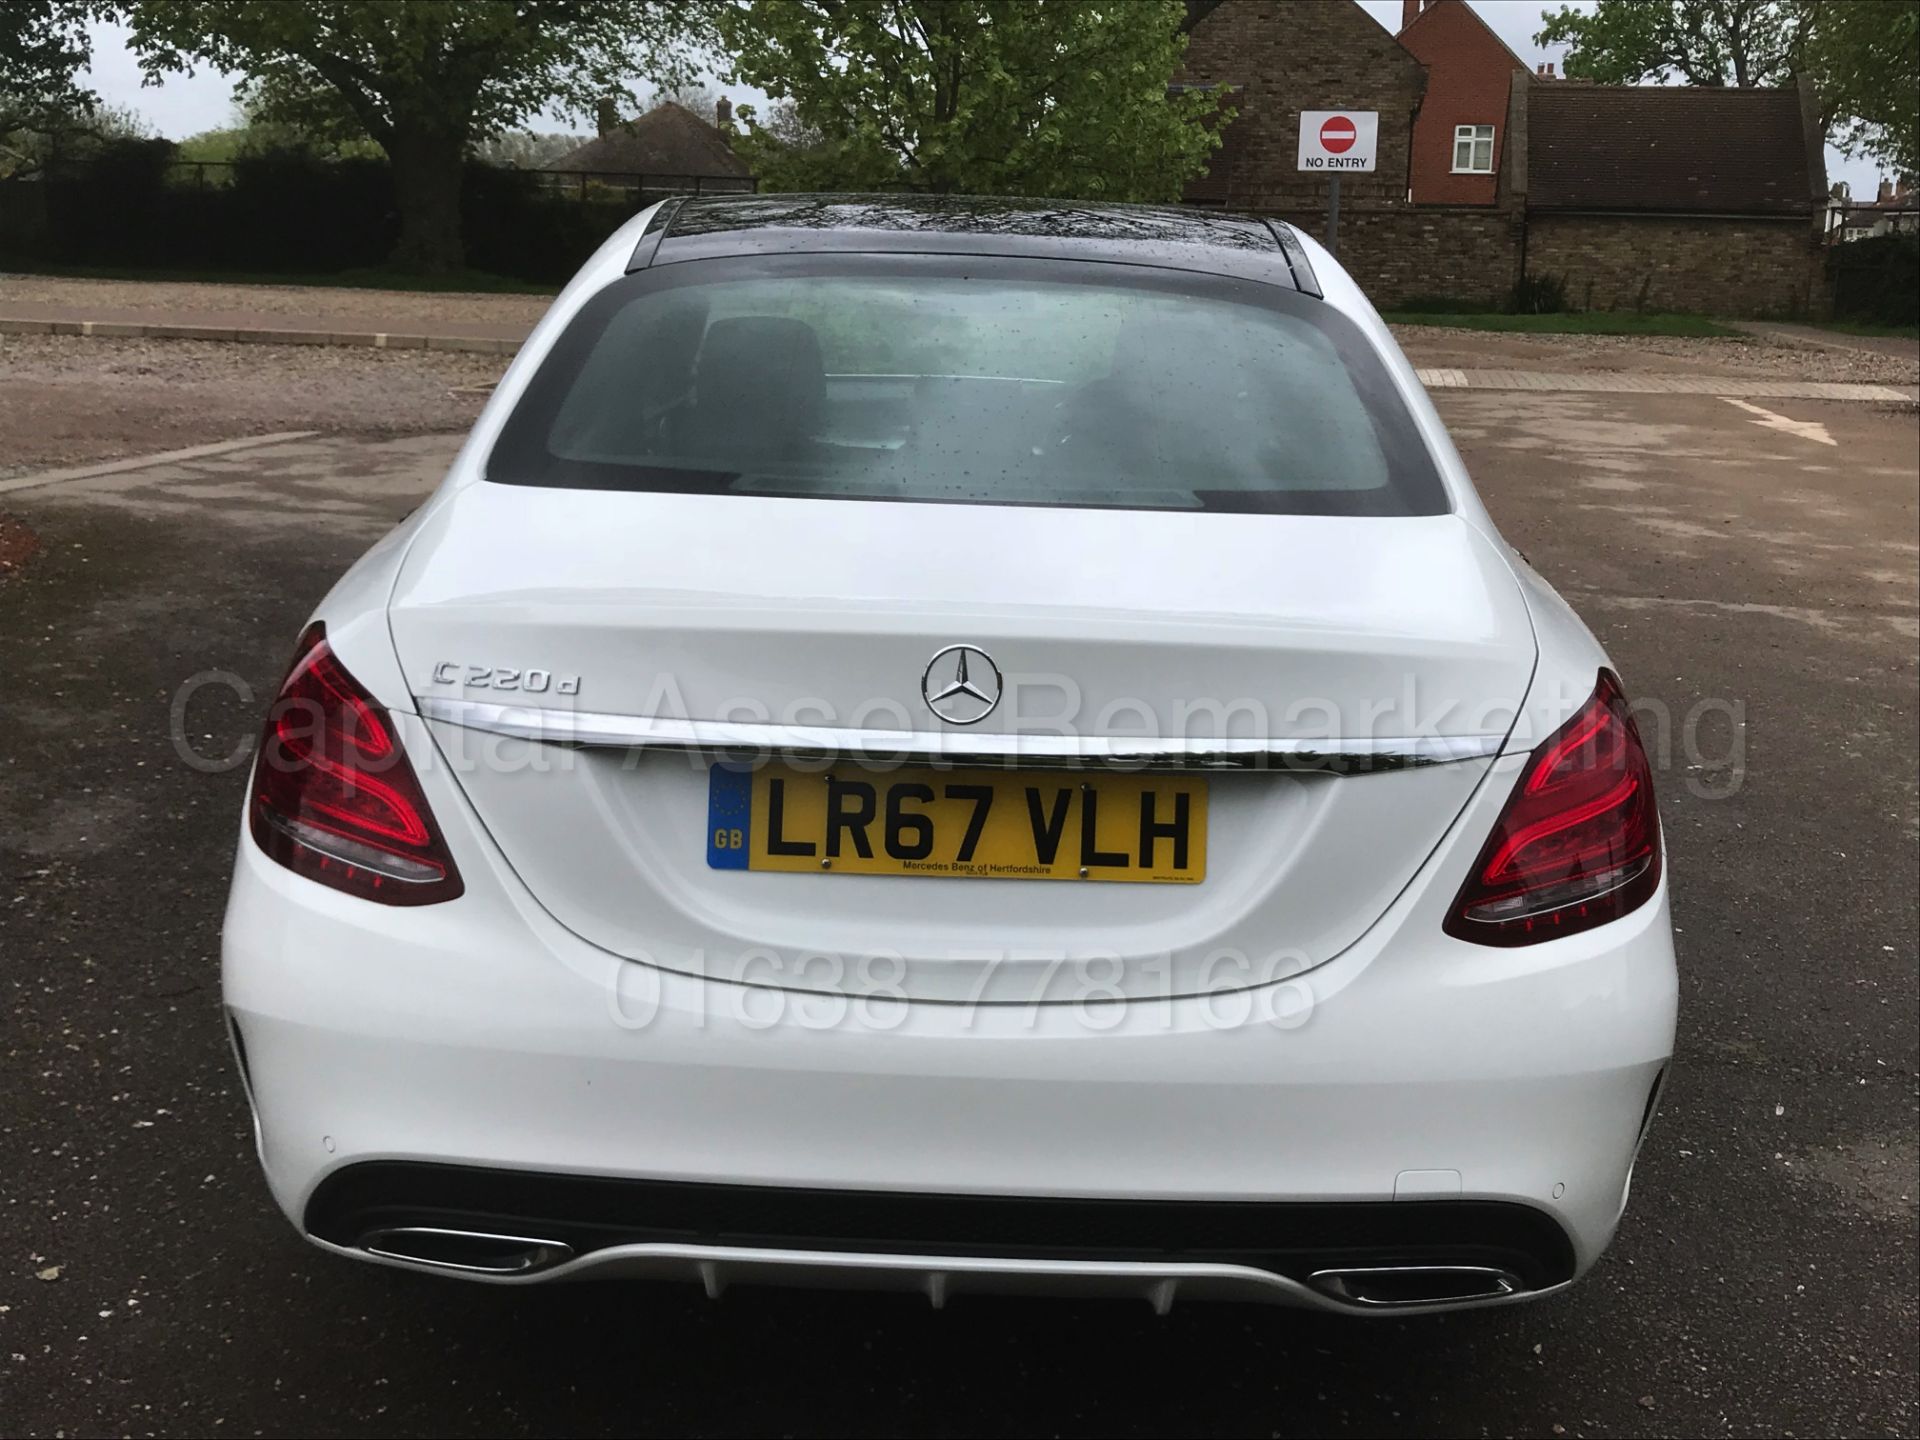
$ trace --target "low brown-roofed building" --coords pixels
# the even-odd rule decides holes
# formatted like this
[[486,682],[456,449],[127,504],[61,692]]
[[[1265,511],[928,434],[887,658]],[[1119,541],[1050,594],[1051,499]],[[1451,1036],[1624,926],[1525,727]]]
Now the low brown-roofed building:
[[1714,88],[1671,86],[1608,86],[1564,82],[1531,86],[1529,109],[1529,203],[1533,209],[1622,210],[1729,214],[1810,215],[1821,187],[1810,183],[1799,91],[1789,88]]
[[731,146],[731,107],[723,97],[716,119],[726,121],[726,131],[673,101],[663,101],[640,116],[623,121],[607,106],[601,107],[600,134],[544,167],[555,172],[583,172],[644,191],[751,192],[757,187],[752,172]]
[[1807,313],[1824,303],[1820,232],[1825,223],[1826,185],[1821,130],[1810,85],[1774,89],[1664,86],[1608,86],[1564,81],[1526,85],[1523,151],[1527,273],[1564,279],[1569,302],[1579,308],[1668,310],[1727,315]]

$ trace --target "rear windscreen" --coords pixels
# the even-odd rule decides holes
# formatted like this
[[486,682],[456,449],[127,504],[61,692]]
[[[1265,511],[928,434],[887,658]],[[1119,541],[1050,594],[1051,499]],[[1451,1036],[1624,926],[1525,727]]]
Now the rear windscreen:
[[487,463],[487,479],[510,484],[661,492],[1070,507],[1399,516],[1444,513],[1450,506],[1423,442],[1372,346],[1352,323],[1319,300],[1253,282],[1097,262],[841,254],[685,262],[631,274],[592,299],[555,345],[510,418]]

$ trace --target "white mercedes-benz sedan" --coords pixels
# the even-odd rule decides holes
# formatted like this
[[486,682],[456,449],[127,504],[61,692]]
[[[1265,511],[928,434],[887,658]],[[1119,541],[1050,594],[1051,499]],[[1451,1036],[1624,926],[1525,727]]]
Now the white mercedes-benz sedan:
[[784,196],[673,200],[641,214],[586,263],[518,354],[437,493],[338,582],[300,638],[256,756],[224,933],[224,1000],[272,1194],[301,1233],[336,1254],[506,1284],[610,1276],[907,1287],[932,1298],[985,1288],[1259,1300],[1381,1314],[1516,1301],[1567,1285],[1613,1234],[1673,1046],[1677,983],[1651,767],[1620,681],[1582,622],[1497,534],[1421,385],[1368,301],[1323,248],[1287,225],[1206,212],[1022,201]]

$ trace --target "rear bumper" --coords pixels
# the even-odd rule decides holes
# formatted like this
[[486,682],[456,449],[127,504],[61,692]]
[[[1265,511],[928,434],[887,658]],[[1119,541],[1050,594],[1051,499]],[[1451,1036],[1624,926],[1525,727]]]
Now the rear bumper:
[[786,1189],[560,1175],[405,1162],[362,1162],[332,1172],[308,1201],[303,1220],[309,1236],[331,1249],[507,1282],[614,1275],[657,1275],[699,1280],[716,1293],[734,1278],[795,1282],[827,1281],[924,1290],[937,1304],[955,1289],[1102,1287],[1168,1304],[1180,1293],[1356,1308],[1410,1308],[1417,1300],[1383,1298],[1378,1284],[1441,1286],[1490,1296],[1549,1290],[1572,1279],[1575,1255],[1565,1231],[1540,1209],[1512,1203],[1452,1200],[1374,1203],[1092,1199]]
[[[941,1293],[975,1286],[1213,1294],[1330,1305],[1301,1278],[1327,1217],[1408,1212],[1384,1232],[1389,1253],[1485,1250],[1486,1237],[1454,1234],[1462,1202],[1492,1202],[1543,1218],[1565,1239],[1566,1264],[1516,1260],[1533,1294],[1589,1267],[1613,1234],[1654,1084],[1671,1052],[1676,984],[1665,895],[1604,929],[1522,950],[1495,951],[1447,940],[1436,915],[1458,882],[1442,862],[1420,877],[1362,944],[1303,977],[1229,995],[1080,1006],[881,1005],[711,982],[614,959],[556,925],[476,834],[466,838],[468,895],[426,910],[388,910],[301,881],[241,843],[223,944],[226,1001],[243,1043],[265,1174],[288,1218],[323,1244],[354,1251],[357,1221],[330,1220],[327,1198],[373,1162],[472,1167],[568,1184],[566,1177],[831,1193],[830,1207],[856,1211],[870,1195],[1176,1204],[1158,1213],[1160,1246],[1093,1253],[1066,1241],[1102,1207],[1076,1211],[1037,1246],[925,1225],[886,1248],[852,1227],[822,1239],[761,1221],[670,1236],[630,1206],[597,1241],[517,1279],[624,1273],[685,1275],[714,1287],[737,1277],[900,1285]],[[1194,1240],[1204,1209],[1219,1201],[1267,1208],[1270,1256]],[[501,1207],[496,1199],[467,1202],[468,1218],[570,1224],[573,1206]],[[424,1203],[408,1182],[377,1206],[461,1212],[442,1195]],[[1361,1229],[1343,1254],[1381,1255],[1381,1235]]]
[[[1564,1286],[1426,1303],[1401,1301],[1377,1306],[1347,1300],[1292,1278],[1243,1266],[1172,1261],[1128,1262],[783,1250],[770,1248],[653,1243],[606,1248],[527,1276],[470,1276],[494,1284],[560,1283],[579,1279],[644,1279],[700,1284],[713,1299],[735,1284],[918,1293],[940,1309],[953,1295],[985,1294],[1145,1300],[1162,1314],[1177,1301],[1232,1301],[1352,1314],[1404,1315],[1518,1303],[1551,1294]],[[318,1247],[343,1257],[424,1269],[310,1237]]]

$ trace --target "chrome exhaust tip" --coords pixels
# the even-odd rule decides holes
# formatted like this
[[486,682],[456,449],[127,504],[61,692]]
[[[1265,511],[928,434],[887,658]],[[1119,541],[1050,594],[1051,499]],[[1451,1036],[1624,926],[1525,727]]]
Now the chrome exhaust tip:
[[362,1238],[358,1247],[372,1256],[459,1273],[500,1276],[529,1274],[571,1259],[575,1252],[569,1244],[554,1240],[423,1226],[405,1226],[374,1230]]
[[1384,1308],[1463,1303],[1496,1299],[1521,1292],[1527,1287],[1515,1273],[1495,1267],[1472,1265],[1417,1265],[1327,1269],[1314,1272],[1308,1281],[1316,1290],[1343,1303],[1364,1308]]

